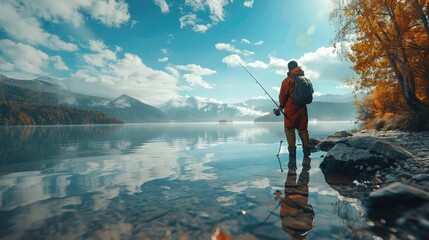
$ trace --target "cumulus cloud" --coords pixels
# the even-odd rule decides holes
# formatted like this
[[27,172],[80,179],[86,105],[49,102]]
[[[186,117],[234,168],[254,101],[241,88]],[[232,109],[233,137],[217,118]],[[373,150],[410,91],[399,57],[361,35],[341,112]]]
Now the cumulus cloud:
[[75,51],[79,49],[76,44],[63,40],[57,35],[50,33],[43,28],[43,21],[49,21],[55,24],[66,23],[78,27],[85,22],[85,15],[90,16],[92,19],[97,20],[103,24],[110,27],[117,27],[129,20],[130,16],[127,3],[123,0],[90,0],[86,1],[82,0],[58,1],[54,0],[34,0],[30,1],[18,0],[16,1],[4,1],[0,2],[0,28],[4,30],[7,34],[20,41],[28,44],[44,46],[53,50]]
[[213,88],[210,84],[203,80],[201,75],[194,74],[190,73],[191,74],[184,74],[183,77],[186,81],[187,82],[192,86],[199,86],[207,89],[211,89]]
[[[181,28],[190,28],[194,31],[204,33],[219,22],[225,21],[225,6],[234,0],[185,0],[185,6],[189,7],[191,11],[190,11],[185,14],[179,19]],[[210,12],[209,13],[209,20],[203,20],[203,16],[206,11]]]
[[103,96],[116,97],[125,93],[134,97],[148,104],[158,105],[163,103],[176,96],[179,89],[177,85],[178,81],[178,76],[173,74],[169,71],[156,70],[146,65],[139,56],[129,53],[124,53],[124,57],[118,57],[115,52],[106,47],[101,41],[92,40],[88,47],[93,53],[83,55],[81,68],[72,74],[72,78],[75,83],[74,88],[79,89],[80,92],[87,94]]
[[222,59],[222,62],[226,64],[230,67],[233,67],[240,66],[240,63],[244,65],[248,64],[244,61],[242,59],[239,55],[235,54],[232,54]]
[[246,7],[251,8],[253,7],[254,0],[247,0],[249,1],[246,1],[242,4]]
[[[321,47],[313,52],[306,53],[297,59],[284,59],[269,55],[269,61],[266,63],[262,61],[258,60],[251,62],[247,62],[240,58],[239,54],[232,54],[222,59],[222,62],[226,64],[230,67],[235,67],[239,66],[237,60],[241,62],[245,66],[262,69],[269,69],[275,73],[283,76],[287,75],[288,70],[287,63],[292,60],[296,60],[303,69],[306,75],[313,80],[322,80],[342,82],[345,78],[354,77],[355,73],[350,69],[351,63],[346,61],[340,61],[338,57],[338,51],[334,51],[334,47]],[[350,47],[346,44],[344,48]]]
[[90,12],[90,14],[94,19],[98,20],[107,26],[114,27],[118,27],[122,24],[129,21],[130,15],[128,11],[128,6],[126,2],[122,0],[117,1],[115,0],[93,0],[90,8],[86,9]]
[[261,61],[257,60],[256,61],[247,63],[246,65],[253,68],[260,68],[264,69],[268,68],[269,65]]
[[163,58],[159,58],[158,61],[161,62],[167,62],[168,61],[168,57],[161,57]]
[[189,27],[195,32],[205,33],[203,32],[205,32],[213,26],[210,24],[205,24],[207,25],[201,24],[198,23],[203,21],[202,20],[198,18],[196,14],[192,13],[189,13],[179,18],[180,24],[181,29]]
[[154,3],[157,5],[161,8],[161,12],[164,14],[168,13],[169,11],[169,7],[166,1],[164,0],[154,0]]
[[42,28],[41,24],[37,18],[33,16],[28,14],[24,14],[20,13],[16,7],[10,3],[6,2],[0,2],[0,27],[7,33],[13,37],[27,43],[35,45],[39,45],[47,47],[54,50],[76,51],[78,49],[77,45],[72,43],[68,43],[60,39],[57,35],[51,34],[47,32]]
[[0,69],[5,70],[24,73],[27,73],[29,77],[31,77],[44,74],[44,68],[48,66],[49,62],[49,55],[42,51],[37,49],[32,46],[26,44],[20,43],[16,43],[8,39],[0,40],[0,52],[3,57],[0,61]]
[[117,59],[116,52],[113,51],[107,48],[105,44],[100,40],[89,40],[89,50],[93,51],[95,53],[82,54],[82,58],[85,63],[91,65],[99,67],[101,67],[106,65],[108,61],[114,61]]
[[347,61],[340,61],[338,56],[338,52],[334,51],[334,47],[321,47],[315,51],[306,53],[301,57],[296,60],[301,65],[308,76],[313,79],[318,80],[326,80],[342,82],[346,78],[350,77],[355,76],[355,73],[350,69],[351,63]]
[[255,54],[254,53],[254,52],[247,50],[240,50],[236,48],[231,44],[227,43],[218,43],[214,45],[217,50],[230,52],[233,53],[240,54],[246,56]]
[[175,69],[186,72],[188,72],[183,75],[183,77],[187,83],[188,83],[192,86],[199,86],[208,89],[210,89],[214,87],[207,82],[203,80],[203,76],[215,74],[217,72],[216,71],[206,68],[200,66],[200,65],[193,64],[189,64],[187,65],[179,65],[175,66]]
[[69,70],[69,69],[65,63],[63,61],[61,57],[62,56],[55,55],[57,56],[51,56],[50,59],[53,63],[55,68],[58,70],[66,71]]

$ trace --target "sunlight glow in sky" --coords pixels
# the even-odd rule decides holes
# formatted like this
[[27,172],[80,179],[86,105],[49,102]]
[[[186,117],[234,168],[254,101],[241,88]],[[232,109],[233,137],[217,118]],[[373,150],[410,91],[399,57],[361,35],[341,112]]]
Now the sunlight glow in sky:
[[263,91],[236,61],[241,61],[261,83],[273,97],[277,99],[279,87],[287,71],[287,62],[293,59],[298,61],[312,81],[317,94],[346,94],[352,91],[343,84],[343,78],[354,76],[349,62],[341,62],[332,48],[334,28],[329,22],[330,0],[309,0],[297,1],[275,0],[84,0],[0,0],[0,74],[19,79],[33,79],[45,75],[62,80],[73,91],[85,94],[115,98],[124,93],[156,107],[174,97],[187,95],[215,99],[222,102],[233,103],[265,95]]

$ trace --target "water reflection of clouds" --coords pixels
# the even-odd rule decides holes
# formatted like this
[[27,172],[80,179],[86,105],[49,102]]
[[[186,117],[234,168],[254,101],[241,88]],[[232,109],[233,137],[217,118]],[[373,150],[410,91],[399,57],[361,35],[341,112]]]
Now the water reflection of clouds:
[[201,180],[209,180],[216,179],[217,175],[216,174],[212,172],[207,172],[213,169],[211,168],[213,167],[206,166],[206,164],[213,161],[214,159],[214,153],[207,153],[201,160],[200,162],[197,160],[190,158],[186,159],[185,162],[184,171],[179,179],[184,180],[194,180],[192,181]]
[[245,181],[233,184],[227,185],[224,188],[228,191],[235,193],[242,193],[248,189],[251,188],[265,189],[266,188],[271,187],[270,182],[271,181],[267,178],[261,178],[263,179],[258,179],[249,181]]

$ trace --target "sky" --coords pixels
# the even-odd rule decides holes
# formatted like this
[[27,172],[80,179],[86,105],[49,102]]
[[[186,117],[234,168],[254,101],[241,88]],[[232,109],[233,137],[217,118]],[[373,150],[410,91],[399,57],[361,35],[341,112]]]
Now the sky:
[[340,59],[337,52],[333,51],[334,27],[329,21],[330,0],[98,0],[0,0],[0,73],[13,78],[28,80],[43,76],[49,76],[57,79],[72,91],[90,95],[114,98],[124,94],[134,97],[145,103],[158,106],[174,98],[186,96],[195,96],[223,103],[236,103],[254,98],[267,97],[253,79],[238,63],[239,60],[264,87],[273,98],[277,101],[281,83],[287,72],[287,62],[295,59],[313,83],[315,95],[352,93],[352,89],[344,85],[344,79],[355,76],[350,67],[352,63]]

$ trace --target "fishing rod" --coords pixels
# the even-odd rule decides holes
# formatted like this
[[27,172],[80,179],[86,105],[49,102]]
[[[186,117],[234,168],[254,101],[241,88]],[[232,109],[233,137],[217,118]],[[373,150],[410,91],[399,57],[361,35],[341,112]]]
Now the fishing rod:
[[289,120],[289,119],[284,112],[282,108],[281,110],[280,107],[277,103],[265,89],[259,82],[250,72],[244,65],[233,56],[232,56],[237,63],[254,79],[258,85],[262,88],[266,95],[270,96],[269,97],[272,101],[277,107],[287,120]]

